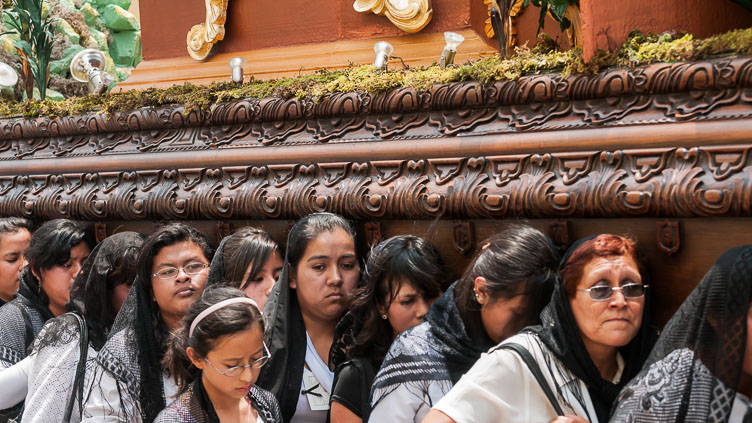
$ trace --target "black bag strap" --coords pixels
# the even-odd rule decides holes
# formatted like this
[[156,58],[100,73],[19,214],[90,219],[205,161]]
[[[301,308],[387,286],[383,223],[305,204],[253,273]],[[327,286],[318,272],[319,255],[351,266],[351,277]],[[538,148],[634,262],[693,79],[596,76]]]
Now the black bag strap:
[[507,349],[515,352],[520,356],[527,366],[544,392],[556,412],[558,416],[564,416],[564,412],[554,394],[551,388],[543,375],[539,366],[532,356],[529,351],[519,344],[510,342],[498,346],[496,349]]
[[66,413],[63,422],[69,422],[71,418],[76,396],[79,398],[79,416],[83,416],[83,394],[84,380],[88,350],[88,332],[87,327],[83,319],[77,313],[69,313],[76,318],[79,324],[80,332],[80,347],[79,360],[77,365],[76,372],[71,394],[66,409]]

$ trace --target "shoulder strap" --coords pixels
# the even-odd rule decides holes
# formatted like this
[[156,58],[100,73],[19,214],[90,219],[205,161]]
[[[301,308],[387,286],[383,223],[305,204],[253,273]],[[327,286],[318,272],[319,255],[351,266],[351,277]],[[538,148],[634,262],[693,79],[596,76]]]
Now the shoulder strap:
[[519,344],[510,342],[498,346],[497,349],[507,349],[515,352],[520,356],[527,366],[544,392],[546,396],[556,412],[558,416],[564,416],[564,412],[545,378],[542,373],[539,366],[527,349],[520,345]]
[[77,313],[69,313],[76,318],[79,324],[80,332],[80,346],[79,360],[77,365],[76,372],[71,394],[67,404],[65,416],[63,422],[70,422],[75,401],[77,395],[79,399],[79,415],[83,416],[83,404],[84,400],[83,395],[84,380],[88,350],[88,332],[87,327],[83,319]]

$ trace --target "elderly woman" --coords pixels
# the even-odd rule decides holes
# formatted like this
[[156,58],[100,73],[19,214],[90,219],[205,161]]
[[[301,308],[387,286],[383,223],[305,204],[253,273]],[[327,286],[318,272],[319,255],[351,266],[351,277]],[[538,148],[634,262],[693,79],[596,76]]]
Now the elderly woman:
[[579,241],[571,247],[562,261],[561,277],[550,302],[541,314],[542,325],[530,328],[500,344],[482,357],[443,399],[439,401],[423,422],[549,422],[558,416],[571,415],[593,422],[607,422],[611,406],[620,389],[641,367],[654,335],[645,317],[647,284],[647,274],[639,259],[634,241],[616,235],[600,235]]
[[752,307],[752,245],[727,250],[716,262],[668,323],[641,371],[621,392],[615,406],[611,421],[662,422],[747,422],[752,415],[749,404],[752,376]]

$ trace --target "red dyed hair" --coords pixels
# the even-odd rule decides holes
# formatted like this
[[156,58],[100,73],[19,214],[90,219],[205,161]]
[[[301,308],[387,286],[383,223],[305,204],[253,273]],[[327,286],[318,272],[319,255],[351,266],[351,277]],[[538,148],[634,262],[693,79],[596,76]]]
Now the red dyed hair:
[[597,257],[630,256],[637,265],[639,273],[644,278],[646,274],[646,270],[643,262],[637,250],[635,241],[628,237],[609,234],[602,234],[586,241],[574,251],[560,271],[563,288],[570,298],[576,294],[577,285],[583,275],[584,267],[593,259]]

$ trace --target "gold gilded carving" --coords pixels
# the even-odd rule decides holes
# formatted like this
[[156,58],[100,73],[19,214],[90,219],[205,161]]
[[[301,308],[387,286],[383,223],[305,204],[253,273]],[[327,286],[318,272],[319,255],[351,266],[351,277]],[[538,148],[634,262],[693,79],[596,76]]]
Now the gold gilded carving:
[[431,20],[433,11],[430,0],[355,0],[353,6],[356,11],[363,13],[371,12],[378,15],[384,15],[397,27],[402,30],[409,33],[416,33],[423,29]]
[[225,34],[225,30],[224,26],[226,21],[228,4],[229,0],[205,0],[206,6],[206,21],[200,24],[194,25],[187,35],[187,49],[189,54],[193,59],[201,61],[207,58],[214,45],[219,41],[223,40]]

